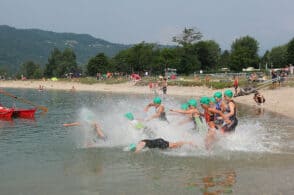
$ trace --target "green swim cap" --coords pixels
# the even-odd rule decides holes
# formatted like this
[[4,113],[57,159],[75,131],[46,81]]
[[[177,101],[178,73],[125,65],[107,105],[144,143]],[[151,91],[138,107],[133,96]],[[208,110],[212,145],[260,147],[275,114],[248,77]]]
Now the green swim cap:
[[210,101],[211,100],[207,97],[205,96],[201,98],[200,101],[201,104],[209,105]]
[[220,92],[215,92],[214,94],[214,98],[222,98],[222,93]]
[[233,92],[232,91],[228,89],[228,91],[227,89],[224,93],[224,95],[230,98],[234,97],[233,96]]
[[128,113],[127,113],[124,115],[127,119],[132,120],[134,120],[134,117],[132,113],[130,112]]
[[214,97],[210,97],[209,99],[211,103],[216,103],[216,101]]
[[156,97],[153,99],[153,103],[156,104],[161,104],[161,98],[160,97]]
[[136,150],[136,144],[133,143],[129,145],[129,150],[133,152]]
[[194,99],[190,99],[188,102],[189,105],[195,107],[197,107],[197,101]]
[[189,104],[187,103],[185,103],[181,105],[181,109],[183,110],[187,110],[189,106]]

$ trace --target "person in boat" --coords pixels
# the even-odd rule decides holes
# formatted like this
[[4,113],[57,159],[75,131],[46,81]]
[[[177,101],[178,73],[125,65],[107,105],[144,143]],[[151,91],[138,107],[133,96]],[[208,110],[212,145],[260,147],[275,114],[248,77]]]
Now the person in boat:
[[156,112],[155,114],[150,117],[151,118],[146,119],[146,121],[149,121],[155,118],[157,118],[163,121],[169,122],[168,121],[166,117],[166,114],[164,105],[161,104],[161,98],[159,97],[155,97],[152,102],[147,105],[144,110],[145,112],[149,112],[148,111],[150,107],[154,107]]
[[263,95],[258,91],[254,94],[253,100],[254,98],[254,100],[257,104],[258,105],[262,105],[265,101],[265,99]]
[[223,133],[234,132],[237,125],[238,125],[237,112],[236,104],[233,99],[232,101],[233,93],[232,91],[228,89],[224,93],[224,99],[226,102],[227,106],[225,111],[225,115],[230,121],[230,123],[226,123],[222,128]]
[[129,149],[134,152],[136,153],[140,152],[143,148],[151,148],[151,149],[156,148],[163,149],[161,150],[172,148],[177,148],[181,147],[185,144],[188,144],[192,146],[196,146],[191,142],[182,141],[174,142],[170,142],[165,140],[161,138],[156,138],[158,139],[146,139],[142,140],[137,144],[130,144]]
[[215,114],[217,114],[224,119],[224,121],[228,124],[232,123],[231,122],[224,113],[223,113],[215,108],[215,107],[212,103],[213,101],[209,98],[205,96],[200,99],[201,108],[202,107],[204,111],[204,117],[208,126],[208,131],[205,140],[205,144],[207,149],[210,149],[213,143],[216,139],[216,130],[217,126],[215,123]]
[[[80,122],[76,122],[63,124],[64,127],[79,126],[84,126],[91,125],[89,126],[93,127],[94,131],[98,137],[104,140],[105,141],[107,137],[106,136],[102,130],[101,126],[95,121],[93,116],[88,116],[84,121]],[[93,141],[96,142],[96,139],[93,138]]]
[[186,114],[190,115],[192,120],[194,123],[194,129],[195,129],[199,130],[203,128],[203,122],[201,116],[201,114],[197,108],[197,101],[194,99],[190,99],[187,103],[182,105],[182,108],[183,109],[179,110],[170,109],[171,112],[181,113],[182,114]]

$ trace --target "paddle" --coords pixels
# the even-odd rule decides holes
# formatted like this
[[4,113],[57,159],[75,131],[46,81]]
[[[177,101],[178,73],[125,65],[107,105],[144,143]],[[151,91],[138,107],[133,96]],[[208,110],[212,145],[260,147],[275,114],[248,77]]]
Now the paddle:
[[1,93],[5,95],[13,98],[17,100],[19,100],[27,104],[32,105],[41,110],[44,112],[48,112],[48,108],[44,106],[37,105],[30,101],[20,97],[15,96],[12,94],[2,90],[0,90],[0,94]]

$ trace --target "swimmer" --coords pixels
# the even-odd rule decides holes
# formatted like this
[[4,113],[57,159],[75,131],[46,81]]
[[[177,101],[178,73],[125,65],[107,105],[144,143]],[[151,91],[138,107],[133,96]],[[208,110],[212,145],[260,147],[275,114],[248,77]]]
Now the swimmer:
[[[95,132],[99,138],[103,139],[105,141],[107,137],[105,135],[102,130],[101,126],[95,121],[94,121],[92,117],[88,117],[88,119],[86,119],[86,120],[82,122],[78,122],[70,123],[63,124],[64,127],[77,126],[83,126],[90,125],[94,128]],[[95,141],[97,140],[93,139],[94,142],[97,142]]]
[[229,132],[234,132],[237,125],[238,125],[237,112],[236,104],[233,99],[232,101],[233,93],[232,91],[228,89],[224,93],[224,98],[227,104],[227,106],[225,111],[226,115],[225,113],[226,118],[227,118],[232,122],[225,124],[222,128],[222,132],[226,133]]
[[[225,103],[222,99],[222,93],[220,92],[215,92],[213,96],[216,101],[215,104],[215,108],[220,111],[223,112],[224,112],[226,108],[226,104]],[[219,114],[215,114],[215,124],[218,125],[222,125],[224,121],[223,120],[220,116]]]
[[161,104],[161,98],[159,97],[155,97],[153,100],[153,102],[148,104],[145,108],[144,111],[147,112],[150,107],[155,107],[155,109],[156,113],[149,118],[145,120],[148,121],[149,121],[155,118],[159,118],[161,120],[169,122],[168,121],[166,117],[165,109],[164,105]]
[[176,148],[182,147],[184,144],[188,144],[194,146],[196,146],[191,142],[180,141],[178,142],[169,142],[161,138],[156,138],[158,139],[149,139],[141,140],[137,145],[135,144],[131,144],[129,147],[130,151],[134,151],[136,153],[140,152],[143,148],[147,147],[148,148],[157,148],[161,149]]
[[203,125],[202,122],[202,118],[200,117],[201,113],[198,111],[197,106],[197,101],[194,99],[190,99],[187,103],[182,105],[182,109],[180,110],[178,110],[170,109],[171,112],[181,113],[182,114],[186,114],[190,115],[194,123],[195,130],[196,129],[201,129]]
[[207,149],[210,149],[212,145],[212,144],[216,139],[215,135],[216,133],[216,127],[217,127],[214,121],[215,121],[215,114],[219,114],[224,120],[227,124],[230,124],[231,122],[222,112],[218,110],[213,107],[212,106],[211,102],[213,102],[213,100],[207,97],[202,97],[200,100],[201,107],[204,109],[204,117],[208,126],[208,130],[207,135],[205,139],[205,144]]
[[154,132],[149,128],[143,124],[140,120],[136,120],[133,115],[133,114],[129,112],[130,113],[126,113],[124,116],[129,120],[129,124],[134,128],[138,130],[143,130],[144,133],[150,137],[154,137]]

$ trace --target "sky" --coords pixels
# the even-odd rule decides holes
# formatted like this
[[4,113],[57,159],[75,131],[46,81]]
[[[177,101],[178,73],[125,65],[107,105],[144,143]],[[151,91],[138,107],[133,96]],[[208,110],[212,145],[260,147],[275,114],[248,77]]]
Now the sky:
[[248,35],[254,38],[259,42],[260,52],[268,51],[273,47],[288,43],[294,36],[294,0],[0,0],[0,24],[24,29],[33,28],[58,32],[67,32],[88,34],[114,43],[131,44],[139,43],[143,41],[162,44],[174,44],[171,37],[180,35],[184,28],[197,28],[203,35],[203,40],[213,40],[217,42],[223,50],[230,49],[232,42],[236,39]]

